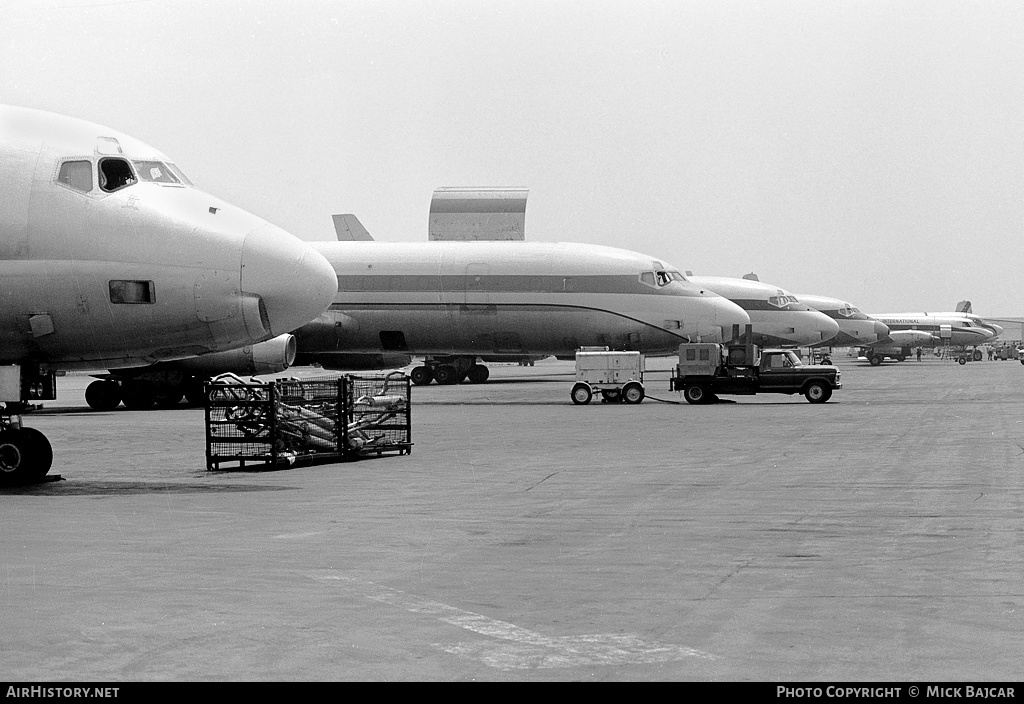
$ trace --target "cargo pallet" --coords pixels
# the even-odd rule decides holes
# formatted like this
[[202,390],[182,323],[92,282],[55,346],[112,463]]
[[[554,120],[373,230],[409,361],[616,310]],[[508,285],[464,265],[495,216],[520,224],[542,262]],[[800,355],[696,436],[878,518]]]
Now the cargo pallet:
[[386,375],[357,375],[299,380],[290,379],[267,382],[246,382],[233,375],[223,375],[205,385],[206,448],[207,470],[219,470],[224,465],[239,469],[253,468],[274,469],[353,460],[371,455],[411,453],[411,385],[409,377],[400,372]]

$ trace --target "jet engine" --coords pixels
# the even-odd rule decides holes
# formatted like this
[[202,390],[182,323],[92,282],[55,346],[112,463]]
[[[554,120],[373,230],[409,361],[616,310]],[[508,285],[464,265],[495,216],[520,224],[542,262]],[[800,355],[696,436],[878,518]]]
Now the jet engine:
[[290,334],[284,334],[270,340],[235,350],[204,355],[166,363],[160,366],[165,368],[178,370],[196,375],[212,376],[228,371],[241,375],[276,373],[286,370],[294,363],[297,351],[296,338]]

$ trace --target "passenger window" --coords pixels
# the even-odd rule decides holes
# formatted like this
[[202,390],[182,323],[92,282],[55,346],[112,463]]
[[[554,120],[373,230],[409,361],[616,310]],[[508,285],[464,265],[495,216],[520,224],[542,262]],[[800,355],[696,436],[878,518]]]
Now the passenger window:
[[122,280],[110,280],[109,287],[110,302],[114,304],[151,304],[155,302],[155,285],[153,281]]
[[88,192],[92,190],[92,165],[90,161],[69,161],[63,163],[60,168],[57,180],[62,183],[76,190],[83,192]]
[[99,163],[99,179],[101,189],[106,192],[113,192],[135,183],[135,176],[129,163],[126,159],[112,158],[104,158]]

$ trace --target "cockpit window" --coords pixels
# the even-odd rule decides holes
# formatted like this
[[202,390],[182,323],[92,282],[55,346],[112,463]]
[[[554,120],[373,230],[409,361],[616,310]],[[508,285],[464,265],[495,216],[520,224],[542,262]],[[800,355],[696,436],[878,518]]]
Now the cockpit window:
[[194,185],[183,173],[175,164],[171,163],[166,163],[165,165],[178,179],[182,183],[189,186],[193,186]]
[[181,184],[180,180],[164,163],[157,161],[134,161],[133,163],[140,179],[144,181],[169,184]]
[[132,185],[137,181],[128,160],[119,158],[104,158],[99,161],[99,180],[101,189],[106,192],[113,192],[122,188]]
[[92,169],[92,163],[86,159],[81,161],[70,161],[64,162],[61,166],[58,174],[57,181],[81,192],[87,192],[91,191],[93,186]]
[[671,282],[671,279],[667,271],[657,271],[656,274],[657,284],[660,286],[664,286]]
[[790,295],[769,296],[768,300],[769,304],[782,308],[788,305],[799,303],[798,299],[794,296]]

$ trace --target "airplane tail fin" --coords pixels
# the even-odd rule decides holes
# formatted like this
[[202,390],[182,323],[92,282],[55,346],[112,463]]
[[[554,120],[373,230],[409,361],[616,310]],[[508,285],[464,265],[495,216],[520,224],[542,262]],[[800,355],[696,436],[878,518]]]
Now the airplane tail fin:
[[972,303],[968,300],[964,300],[957,303],[955,311],[958,312],[972,314]]
[[528,189],[518,188],[481,187],[472,188],[443,187],[435,190],[431,202],[429,218],[429,240],[525,240],[525,212]]
[[354,214],[336,214],[332,216],[338,241],[373,241],[372,237]]

